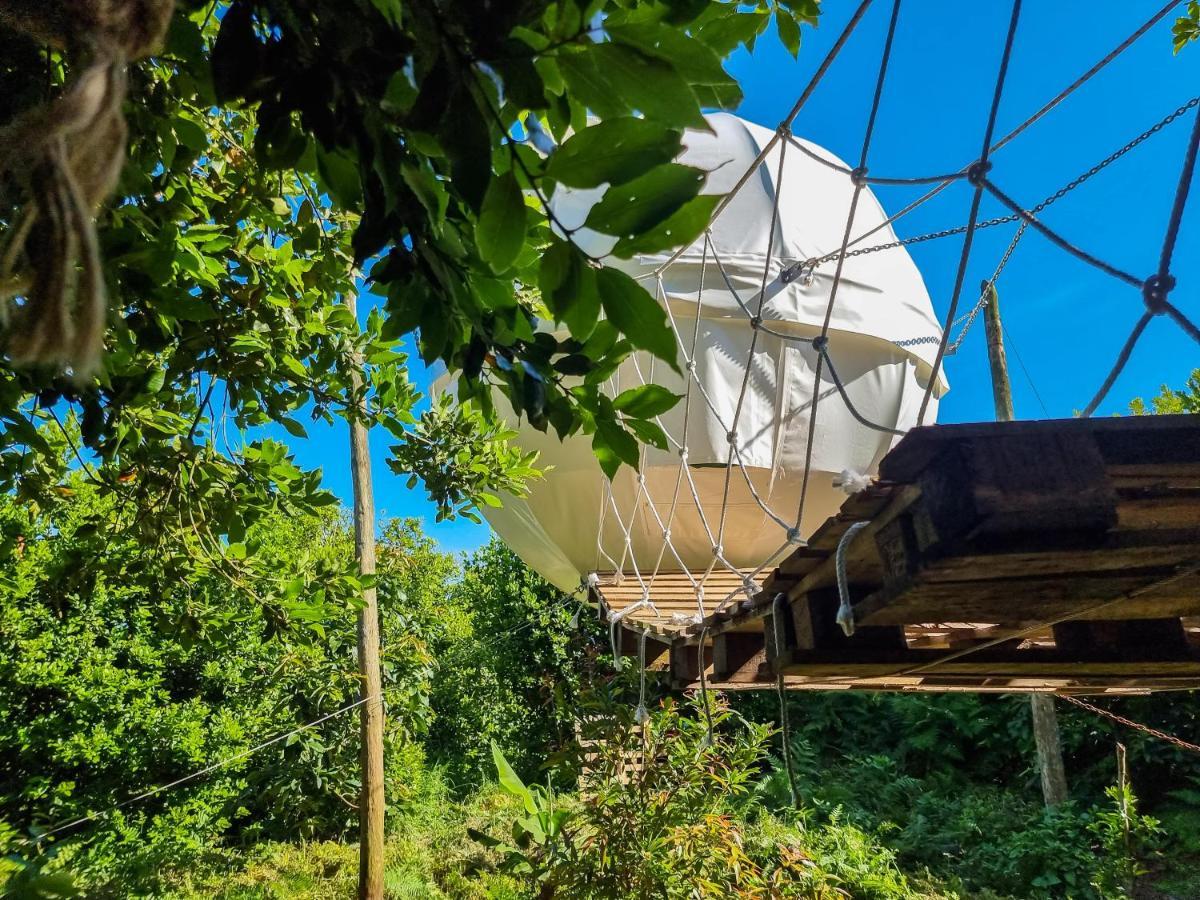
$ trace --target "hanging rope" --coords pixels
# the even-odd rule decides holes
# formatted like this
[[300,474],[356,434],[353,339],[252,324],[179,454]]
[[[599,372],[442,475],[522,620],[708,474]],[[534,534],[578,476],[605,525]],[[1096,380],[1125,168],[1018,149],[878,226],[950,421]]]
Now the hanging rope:
[[92,374],[98,361],[106,319],[104,277],[93,217],[99,206],[112,193],[124,161],[127,130],[121,107],[126,95],[126,63],[150,54],[160,45],[173,9],[172,0],[18,0],[0,5],[0,24],[58,51],[68,53],[78,72],[58,97],[23,112],[0,130],[0,181],[9,178],[17,187],[19,208],[0,246],[0,317],[8,324],[7,351],[17,364],[45,364],[69,367],[77,379]]
[[784,763],[792,806],[796,809],[800,809],[800,800],[792,757],[790,720],[785,685],[785,677],[782,671],[781,661],[783,654],[783,639],[784,623],[782,617],[787,610],[785,594],[777,593],[773,600],[773,629],[775,649],[776,689],[780,711],[781,735]]
[[839,606],[836,618],[837,623],[847,637],[853,636],[856,630],[853,610],[847,580],[845,555],[848,547],[854,536],[870,523],[866,521],[852,523],[840,538],[835,551],[835,566],[836,582],[839,598]]
[[646,664],[645,651],[647,636],[647,630],[643,627],[639,640],[639,701],[635,711],[634,718],[638,725],[645,724],[649,719],[649,714],[645,703],[646,683]]

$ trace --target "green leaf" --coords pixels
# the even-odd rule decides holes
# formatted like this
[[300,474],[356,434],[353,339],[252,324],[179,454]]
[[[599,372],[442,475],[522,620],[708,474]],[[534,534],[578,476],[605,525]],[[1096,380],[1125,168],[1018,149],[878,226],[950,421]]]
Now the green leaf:
[[614,399],[613,404],[615,409],[635,419],[649,419],[664,413],[673,407],[682,397],[655,383],[625,390]]
[[526,209],[520,188],[514,175],[510,170],[492,179],[484,196],[482,207],[475,231],[477,247],[482,258],[497,273],[507,270],[515,261],[523,246],[525,237]]
[[349,209],[356,208],[362,196],[362,190],[357,161],[347,152],[339,150],[328,151],[317,141],[316,152],[318,174],[323,184],[333,198],[342,206]]
[[304,427],[299,422],[292,418],[284,416],[282,416],[277,419],[292,436],[300,438],[307,438],[307,433]]
[[752,50],[756,37],[765,27],[770,18],[770,12],[754,10],[746,12],[719,16],[708,22],[696,32],[696,37],[712,49],[718,56],[723,57],[733,52],[742,43]]
[[723,68],[720,56],[710,47],[681,30],[653,22],[641,22],[634,24],[608,26],[606,30],[612,39],[633,47],[644,54],[672,64],[681,76],[686,79],[703,102],[723,108],[734,108],[742,101],[742,93],[737,83]]
[[605,267],[596,274],[603,308],[607,318],[624,334],[635,347],[648,351],[668,363],[678,373],[676,340],[668,324],[666,314],[654,297],[628,275],[616,269]]
[[638,465],[640,450],[637,440],[616,421],[608,419],[597,419],[597,431],[593,434],[592,446],[602,468],[611,480],[622,462],[636,469]]
[[491,744],[492,757],[497,769],[498,781],[502,788],[510,794],[522,800],[525,809],[531,815],[535,815],[537,810],[532,793],[524,784],[508,762],[498,744],[493,740]]
[[688,201],[661,223],[633,237],[622,237],[614,247],[612,253],[619,258],[629,258],[637,254],[649,254],[689,245],[699,238],[711,221],[714,209],[722,199],[722,195],[700,195]]
[[775,16],[776,25],[779,37],[784,46],[794,58],[798,57],[801,39],[800,29],[794,18],[782,9],[777,9]]
[[699,169],[674,163],[669,163],[658,167],[621,185],[610,187],[599,202],[590,211],[585,224],[587,228],[632,240],[670,217],[686,203],[697,195],[704,182],[705,173]]
[[642,443],[650,445],[664,451],[669,449],[667,436],[661,427],[653,422],[636,419],[628,419],[623,423]]
[[696,96],[686,80],[669,61],[643,53],[631,47],[610,42],[590,45],[581,51],[560,54],[556,58],[572,92],[586,105],[604,119],[632,111],[639,111],[648,119],[675,126],[707,127]]
[[581,341],[586,340],[595,328],[601,306],[596,273],[579,250],[573,244],[557,239],[542,256],[539,274],[539,284],[543,300],[556,320],[565,323],[574,337]]
[[573,135],[550,156],[546,169],[546,176],[571,187],[590,188],[605,183],[617,186],[657,166],[671,162],[682,150],[681,132],[652,121],[633,117],[621,117],[596,123]]

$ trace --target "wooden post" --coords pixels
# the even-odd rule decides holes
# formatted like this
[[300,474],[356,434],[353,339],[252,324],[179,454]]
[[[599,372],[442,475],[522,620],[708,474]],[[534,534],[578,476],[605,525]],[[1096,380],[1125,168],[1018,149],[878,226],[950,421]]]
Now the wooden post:
[[[1057,806],[1067,800],[1067,785],[1053,695],[1032,693],[1030,697],[1032,724],[1044,801],[1047,806]],[[981,293],[986,292],[988,296],[984,311],[987,345],[992,381],[996,421],[1013,421],[1015,414],[1004,346],[997,292],[994,286],[985,281],[981,284]]]
[[[360,698],[367,700],[360,707],[360,760],[362,785],[359,798],[360,840],[358,897],[362,900],[382,900],[384,893],[384,842],[385,820],[384,763],[384,714],[380,660],[379,619],[376,588],[372,586],[363,589],[363,605],[359,613],[357,625]],[[374,576],[376,569],[375,513],[367,426],[362,418],[352,414],[349,421],[353,492],[353,514],[356,556],[361,576]],[[355,351],[350,358],[350,384],[355,396],[355,413],[366,415],[366,401],[361,394],[363,387],[363,358]],[[356,299],[348,294],[344,301],[352,315],[356,314]]]

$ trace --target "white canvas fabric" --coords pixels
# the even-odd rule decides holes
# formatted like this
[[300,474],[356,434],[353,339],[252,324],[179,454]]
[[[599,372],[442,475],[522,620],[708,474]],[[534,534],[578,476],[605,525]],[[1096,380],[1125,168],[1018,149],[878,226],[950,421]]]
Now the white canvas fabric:
[[[812,347],[761,331],[751,357],[753,330],[740,302],[754,311],[767,266],[763,321],[779,333],[808,337],[818,334],[828,306],[834,263],[827,264],[810,280],[781,284],[778,273],[790,264],[839,250],[854,187],[846,176],[820,165],[793,147],[787,151],[771,260],[766,263],[780,142],[713,224],[707,266],[701,239],[662,272],[655,272],[669,255],[605,261],[638,278],[667,305],[680,339],[681,362],[692,354],[695,330],[695,378],[688,397],[660,419],[674,443],[669,451],[646,448],[640,475],[625,466],[610,485],[599,468],[586,435],[560,441],[514,421],[523,448],[538,450],[547,474],[524,498],[505,497],[503,508],[483,510],[496,533],[534,569],[563,590],[574,590],[588,573],[620,571],[649,583],[652,572],[705,571],[711,567],[757,568],[780,551],[796,521],[803,479],[817,355]],[[906,343],[942,333],[921,276],[907,252],[899,248],[846,259],[831,321],[829,353],[856,410],[870,421],[903,431],[914,425],[937,347],[936,342]],[[801,535],[808,536],[846,497],[833,483],[841,471],[873,472],[896,438],[855,421],[826,370],[822,378]],[[709,171],[704,193],[727,193],[770,139],[773,132],[725,113],[707,117],[714,133],[688,132],[680,161]],[[608,388],[613,394],[650,381],[687,394],[687,377],[640,353],[621,366]],[[577,228],[604,190],[573,191],[558,189],[553,210],[565,227]],[[852,234],[861,234],[887,217],[869,190],[862,191]],[[592,255],[604,256],[615,239],[582,229],[572,236]],[[926,420],[931,423],[947,383],[940,378]],[[747,367],[751,372],[740,417],[733,419]],[[883,244],[896,238],[888,226],[868,240]],[[727,486],[731,431],[737,448]],[[844,166],[824,149],[806,144],[812,151]]]

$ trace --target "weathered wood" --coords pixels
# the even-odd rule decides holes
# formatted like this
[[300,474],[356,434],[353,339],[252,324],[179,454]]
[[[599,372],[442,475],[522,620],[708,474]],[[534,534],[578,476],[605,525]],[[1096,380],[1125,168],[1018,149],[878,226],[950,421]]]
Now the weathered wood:
[[[817,589],[791,602],[794,642],[786,646],[803,650],[849,648],[867,648],[898,649],[906,646],[903,628],[894,626],[884,627],[858,627],[853,636],[846,636],[836,621],[839,599],[836,589]],[[851,597],[859,589],[850,585]]]
[[1054,434],[1071,435],[1083,433],[1091,435],[1108,467],[1130,467],[1136,470],[1177,466],[1185,468],[1194,466],[1200,458],[1200,429],[1195,415],[1178,414],[1135,417],[1080,418],[1013,422],[987,422],[926,426],[912,429],[883,460],[880,467],[880,479],[902,483],[912,483],[949,442],[967,439],[990,439],[1016,434],[1037,435]]
[[[1018,620],[1050,621],[1060,617],[1099,619],[1166,618],[1200,614],[1200,576],[1192,575],[1161,584],[1177,568],[1092,575],[1039,576],[968,582],[928,582],[877,591],[854,605],[856,620],[864,625],[891,625],[937,621],[951,611],[955,617],[974,621],[1003,622]],[[1133,598],[1126,595],[1156,585],[1160,586]]]
[[1156,657],[1161,654],[1176,655],[1186,654],[1189,646],[1181,620],[1177,618],[1109,621],[1093,620],[1079,620],[1060,623],[1052,627],[1055,646],[1067,653],[1084,653],[1096,650],[1120,651],[1129,656],[1138,655]]
[[735,682],[740,681],[753,681],[757,676],[759,668],[766,661],[763,633],[747,633],[727,632],[714,637],[712,647],[713,671],[714,680]]
[[672,681],[679,685],[685,685],[699,680],[701,666],[708,668],[712,662],[712,645],[707,643],[702,647],[698,645],[692,645],[681,642],[677,642],[671,645],[670,656],[670,669]]

